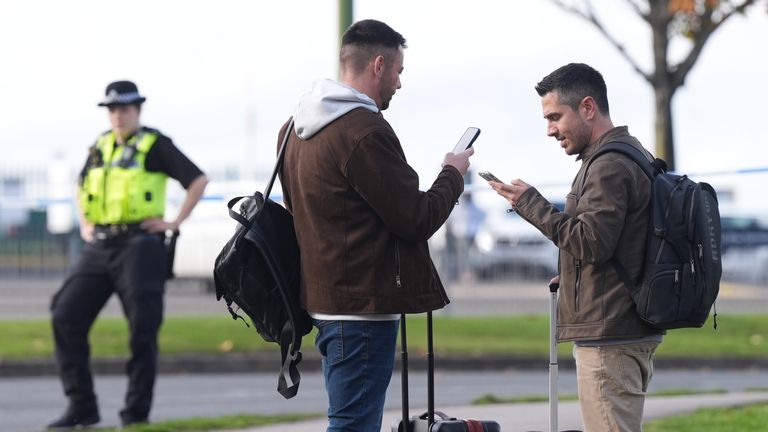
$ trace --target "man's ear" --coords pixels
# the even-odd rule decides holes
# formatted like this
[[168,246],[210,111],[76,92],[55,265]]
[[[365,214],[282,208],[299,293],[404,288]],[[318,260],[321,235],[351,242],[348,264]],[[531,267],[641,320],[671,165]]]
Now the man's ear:
[[580,103],[579,108],[582,112],[585,119],[590,120],[594,118],[598,113],[598,107],[596,102],[593,97],[589,96],[585,96]]
[[383,55],[378,55],[374,58],[373,63],[373,70],[374,74],[377,78],[381,78],[383,75],[385,68],[385,60]]

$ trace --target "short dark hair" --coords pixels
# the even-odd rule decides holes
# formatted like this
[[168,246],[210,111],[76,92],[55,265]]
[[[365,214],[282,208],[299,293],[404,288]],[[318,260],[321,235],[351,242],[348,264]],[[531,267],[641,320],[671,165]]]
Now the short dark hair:
[[575,111],[584,97],[591,96],[597,103],[599,111],[605,114],[609,114],[609,107],[606,84],[601,74],[596,70],[588,65],[581,63],[571,63],[559,68],[542,79],[535,88],[540,97],[554,91],[558,93],[560,103],[568,105]]
[[374,56],[381,54],[387,55],[383,51],[407,47],[405,38],[386,24],[376,20],[369,19],[355,22],[343,33],[341,46],[340,59],[341,64],[349,64],[357,72],[362,71]]

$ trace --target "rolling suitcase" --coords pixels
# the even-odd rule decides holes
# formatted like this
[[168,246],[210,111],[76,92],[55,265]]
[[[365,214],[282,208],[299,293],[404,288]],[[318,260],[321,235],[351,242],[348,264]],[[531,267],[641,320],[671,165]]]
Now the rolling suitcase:
[[402,418],[395,421],[392,426],[392,432],[500,432],[500,425],[494,421],[484,421],[469,419],[464,420],[449,416],[444,413],[434,409],[434,359],[432,313],[427,312],[427,332],[428,342],[427,359],[428,367],[427,386],[428,408],[426,412],[419,416],[410,417],[409,412],[408,381],[408,358],[405,314],[401,315],[400,325],[401,335],[402,385]]

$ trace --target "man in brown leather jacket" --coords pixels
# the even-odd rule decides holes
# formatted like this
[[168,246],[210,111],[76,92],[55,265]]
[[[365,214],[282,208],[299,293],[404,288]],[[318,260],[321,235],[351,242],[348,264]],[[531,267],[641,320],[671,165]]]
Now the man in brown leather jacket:
[[652,357],[662,338],[661,332],[645,324],[636,313],[628,290],[620,280],[611,262],[614,255],[634,280],[638,279],[642,266],[649,220],[651,181],[629,157],[614,152],[606,153],[590,164],[590,158],[600,147],[610,142],[623,142],[643,150],[651,161],[651,156],[624,126],[615,128],[610,117],[605,83],[599,72],[584,64],[568,64],[553,72],[536,85],[536,89],[542,100],[543,115],[547,122],[547,134],[557,139],[567,155],[575,155],[583,162],[566,201],[565,211],[560,212],[534,188],[517,178],[509,184],[491,182],[491,186],[511,204],[521,216],[535,226],[560,248],[560,274],[552,281],[560,283],[557,334],[559,341],[573,341],[582,418],[586,431],[640,431],[645,393],[652,374]]
[[398,138],[382,114],[400,85],[405,39],[384,23],[372,19],[354,23],[343,35],[340,59],[341,81],[323,80],[316,82],[311,92],[303,96],[295,113],[293,130],[287,131],[287,124],[281,129],[279,143],[286,132],[290,133],[281,180],[287,206],[292,213],[301,254],[301,300],[318,330],[316,344],[323,358],[323,367],[329,401],[329,431],[380,431],[385,394],[393,370],[399,314],[430,311],[446,306],[448,299],[430,258],[427,240],[445,222],[463,190],[463,174],[467,171],[472,150],[444,156],[442,169],[427,192],[420,191],[418,175],[407,163]]

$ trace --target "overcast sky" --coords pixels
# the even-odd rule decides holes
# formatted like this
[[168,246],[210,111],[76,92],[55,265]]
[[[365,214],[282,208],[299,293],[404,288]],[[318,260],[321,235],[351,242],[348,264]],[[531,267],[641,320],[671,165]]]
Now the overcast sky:
[[[74,167],[82,165],[87,148],[108,125],[105,109],[95,107],[109,81],[133,79],[148,99],[142,115],[143,123],[161,129],[206,171],[232,165],[260,174],[272,168],[277,131],[314,80],[337,76],[337,0],[269,1],[82,1],[28,0],[3,2],[0,6],[0,56],[3,66],[0,76],[0,167],[59,159]],[[443,154],[451,149],[468,125],[482,128],[473,163],[474,169],[489,170],[504,179],[520,177],[532,184],[568,184],[578,166],[546,133],[540,102],[532,86],[549,72],[568,62],[586,62],[601,71],[606,79],[614,124],[625,126],[653,151],[653,101],[651,88],[591,26],[544,1],[459,1],[357,0],[354,19],[373,18],[384,20],[408,39],[401,89],[385,114],[400,138],[410,163],[419,172],[424,189],[433,181]],[[674,102],[678,171],[698,173],[768,166],[764,125],[766,118],[768,17],[763,3],[744,17],[735,17],[715,33]],[[598,2],[606,22],[642,66],[651,65],[650,32],[622,2]],[[745,183],[768,184],[767,174],[754,174]],[[718,177],[711,181],[728,187],[734,178]]]

